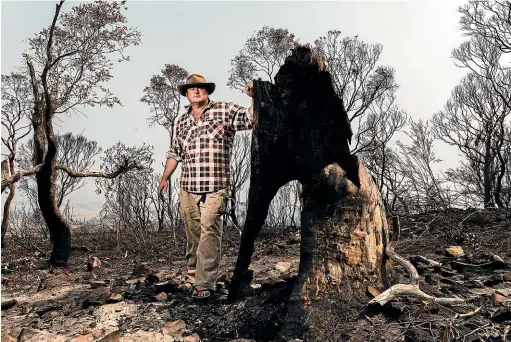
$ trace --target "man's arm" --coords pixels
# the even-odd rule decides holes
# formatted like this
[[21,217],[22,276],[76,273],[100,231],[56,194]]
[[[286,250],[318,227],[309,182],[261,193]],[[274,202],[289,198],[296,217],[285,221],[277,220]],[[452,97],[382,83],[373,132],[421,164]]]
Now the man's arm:
[[166,161],[163,174],[159,185],[158,186],[157,191],[158,195],[161,195],[162,191],[167,192],[167,182],[170,177],[174,172],[177,167],[178,163],[181,161],[181,157],[182,147],[178,138],[177,139],[178,133],[176,130],[173,140],[172,145],[169,150],[165,155]]
[[251,105],[247,108],[235,104],[231,104],[230,111],[233,116],[232,123],[235,131],[243,130],[247,130],[252,128],[257,119],[256,115],[254,115],[254,110],[253,87],[252,83],[245,85],[246,94],[251,97]]

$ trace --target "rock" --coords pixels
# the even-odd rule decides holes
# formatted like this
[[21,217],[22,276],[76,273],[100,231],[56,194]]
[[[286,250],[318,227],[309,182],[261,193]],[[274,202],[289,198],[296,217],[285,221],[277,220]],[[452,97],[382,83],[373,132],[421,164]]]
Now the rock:
[[200,342],[201,340],[199,335],[195,333],[195,334],[190,335],[185,337],[183,341],[186,342]]
[[492,320],[498,323],[511,322],[511,309],[508,308],[497,311],[491,318]]
[[493,274],[490,278],[483,283],[484,285],[488,286],[492,286],[497,285],[503,282],[504,280],[502,274]]
[[133,277],[139,277],[144,276],[155,273],[155,271],[150,267],[149,267],[147,263],[136,263],[134,266],[134,268],[132,274]]
[[272,255],[277,256],[281,255],[282,251],[282,249],[275,245],[273,247],[272,245],[271,253]]
[[70,340],[70,342],[94,342],[94,337],[93,335],[89,333],[89,334],[77,336]]
[[370,286],[367,287],[367,292],[373,296],[374,297],[376,297],[382,293],[380,290],[375,287],[370,285]]
[[110,298],[111,294],[110,290],[107,288],[100,288],[94,292],[98,295],[98,299],[97,299],[100,304],[102,304],[102,305],[107,303],[109,298]]
[[122,341],[120,342],[154,342],[175,341],[177,342],[177,340],[171,339],[165,339],[165,338],[161,333],[155,332],[145,331],[143,330],[139,330],[133,333],[127,333],[122,336]]
[[156,297],[156,300],[160,302],[165,302],[168,298],[167,294],[164,292],[159,293]]
[[120,342],[121,337],[123,337],[123,332],[119,330],[117,330],[110,333],[104,337],[97,341],[100,342]]
[[261,284],[253,283],[249,285],[251,286],[250,287],[253,289],[259,289],[261,288]]
[[87,266],[87,270],[90,272],[95,269],[101,269],[102,267],[102,263],[100,259],[94,256],[92,256],[89,260]]
[[38,342],[42,341],[51,342],[65,342],[66,340],[65,338],[52,334],[48,332],[30,328],[23,328],[17,341],[24,342]]
[[10,300],[2,301],[1,304],[1,309],[2,311],[7,310],[13,307],[17,304],[17,300],[16,299],[12,299]]
[[300,232],[296,232],[298,233],[293,234],[288,241],[288,244],[291,245],[297,244],[300,243],[301,239],[301,237]]
[[154,274],[148,274],[144,280],[144,285],[147,287],[149,287],[156,283],[159,283],[160,281],[159,277]]
[[71,273],[67,274],[65,273],[62,273],[51,276],[45,279],[42,283],[42,288],[45,289],[59,288],[70,284],[71,283],[79,280],[81,276],[80,274],[75,274]]
[[292,267],[293,266],[291,262],[278,262],[274,268],[278,271],[282,273],[287,273]]
[[95,289],[101,287],[105,287],[109,285],[103,280],[99,280],[101,281],[90,281],[91,288]]
[[62,304],[57,303],[50,301],[46,301],[44,302],[40,302],[35,305],[36,309],[35,310],[38,315],[41,316],[49,312],[58,310],[62,310],[63,306]]
[[165,337],[172,337],[174,338],[179,337],[175,335],[178,335],[182,336],[182,335],[186,330],[186,323],[182,320],[177,320],[175,321],[170,321],[165,323],[161,329],[162,332]]
[[492,298],[495,302],[502,303],[504,303],[508,301],[508,298],[502,295],[497,293],[493,293]]
[[112,293],[107,302],[111,303],[115,303],[120,302],[124,300],[124,297],[120,294],[118,294]]
[[17,342],[17,339],[13,337],[6,332],[4,330],[1,335],[1,342]]
[[462,247],[458,246],[448,246],[445,251],[448,256],[456,257],[460,257],[465,255],[464,251],[463,251]]
[[158,293],[162,292],[169,293],[174,293],[179,291],[179,286],[174,280],[170,280],[168,281],[154,284],[151,288],[154,292]]

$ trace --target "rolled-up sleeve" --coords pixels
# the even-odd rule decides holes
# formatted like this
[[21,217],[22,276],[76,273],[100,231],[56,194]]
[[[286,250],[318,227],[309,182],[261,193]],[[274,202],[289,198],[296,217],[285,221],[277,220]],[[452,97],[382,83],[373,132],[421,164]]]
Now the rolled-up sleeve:
[[250,107],[244,107],[236,104],[230,103],[229,106],[229,111],[232,118],[231,122],[233,127],[235,131],[248,130],[252,128],[253,124],[253,116],[250,112]]
[[171,146],[165,155],[165,156],[168,160],[170,158],[174,159],[179,162],[183,159],[181,157],[182,153],[182,147],[179,139],[177,138],[178,136],[177,131],[174,135]]

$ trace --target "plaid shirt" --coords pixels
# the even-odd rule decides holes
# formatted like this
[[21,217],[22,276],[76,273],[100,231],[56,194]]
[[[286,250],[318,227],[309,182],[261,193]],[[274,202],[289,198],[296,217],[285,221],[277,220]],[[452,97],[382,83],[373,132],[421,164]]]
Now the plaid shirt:
[[172,145],[166,154],[166,158],[172,158],[182,163],[182,172],[180,182],[182,189],[192,193],[204,193],[213,192],[228,187],[230,179],[230,165],[231,151],[236,131],[252,129],[252,116],[247,108],[228,102],[216,102],[210,100],[201,117],[197,122],[193,118],[190,105],[185,106],[187,112],[180,116],[176,124],[176,129]]

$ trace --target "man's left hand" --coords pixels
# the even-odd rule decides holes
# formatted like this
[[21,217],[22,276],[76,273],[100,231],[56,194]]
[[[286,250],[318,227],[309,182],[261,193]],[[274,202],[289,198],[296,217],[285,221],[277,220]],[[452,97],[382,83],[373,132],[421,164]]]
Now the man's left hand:
[[245,91],[249,97],[253,97],[253,82],[251,82],[245,85]]

